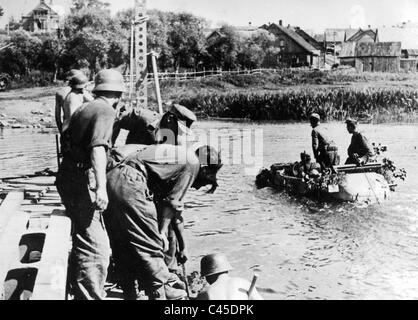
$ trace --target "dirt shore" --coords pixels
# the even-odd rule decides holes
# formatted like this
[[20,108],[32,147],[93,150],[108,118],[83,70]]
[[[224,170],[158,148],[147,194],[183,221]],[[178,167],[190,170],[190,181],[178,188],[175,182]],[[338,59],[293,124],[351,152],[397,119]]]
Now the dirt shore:
[[55,127],[54,113],[55,101],[55,92],[61,87],[45,87],[41,88],[37,88],[10,90],[0,93],[0,127],[13,128],[42,128]]

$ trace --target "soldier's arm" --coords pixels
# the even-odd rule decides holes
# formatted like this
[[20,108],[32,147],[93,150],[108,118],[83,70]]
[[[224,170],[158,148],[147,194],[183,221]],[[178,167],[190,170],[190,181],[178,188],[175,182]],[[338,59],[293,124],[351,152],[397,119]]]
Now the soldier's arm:
[[102,146],[92,147],[91,156],[91,160],[92,168],[94,172],[96,180],[96,195],[95,204],[99,210],[106,210],[108,203],[108,198],[106,188],[106,171],[107,157],[105,147]]
[[313,154],[315,158],[315,160],[318,156],[318,152],[319,142],[318,133],[314,130],[312,130],[312,144]]
[[113,144],[115,143],[119,135],[121,129],[130,130],[135,130],[134,122],[133,119],[136,115],[131,112],[124,112],[124,113],[120,115],[119,119],[116,120],[113,126],[112,143]]
[[366,151],[366,155],[370,157],[374,155],[374,152],[367,139],[362,133],[361,135],[361,142],[365,151]]
[[55,100],[55,118],[57,127],[60,133],[62,133],[62,126],[61,109],[62,109],[60,96],[57,94],[56,93]]
[[112,145],[114,145],[119,135],[121,129],[120,120],[116,120],[113,126],[113,131],[111,141],[112,141]]
[[183,217],[180,216],[172,220],[172,226],[179,244],[179,251],[180,251],[178,259],[181,264],[182,262],[182,264],[186,262],[188,258],[187,256],[186,245],[184,237],[184,221]]

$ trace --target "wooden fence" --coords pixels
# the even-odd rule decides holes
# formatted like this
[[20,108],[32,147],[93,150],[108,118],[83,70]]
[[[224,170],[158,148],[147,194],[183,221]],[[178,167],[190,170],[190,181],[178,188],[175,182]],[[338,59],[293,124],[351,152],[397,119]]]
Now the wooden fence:
[[[194,79],[208,78],[215,77],[220,77],[230,75],[247,75],[260,74],[264,72],[268,72],[272,73],[283,72],[284,69],[261,68],[259,69],[247,69],[229,70],[215,69],[199,71],[187,72],[180,73],[178,72],[159,72],[158,77],[159,81],[170,80],[184,81]],[[154,82],[154,73],[148,73],[147,76],[148,82]],[[125,76],[125,81],[129,83],[129,74]]]

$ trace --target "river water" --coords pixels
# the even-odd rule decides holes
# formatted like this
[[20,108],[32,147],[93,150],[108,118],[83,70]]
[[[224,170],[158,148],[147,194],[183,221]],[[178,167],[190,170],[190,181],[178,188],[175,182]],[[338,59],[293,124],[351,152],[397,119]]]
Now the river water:
[[[308,199],[298,199],[271,189],[256,190],[254,186],[255,175],[251,175],[244,164],[225,164],[219,174],[219,188],[213,196],[200,191],[190,191],[186,198],[187,205],[184,213],[190,258],[187,271],[199,270],[199,261],[203,255],[214,252],[222,252],[227,254],[234,269],[231,274],[250,279],[255,271],[260,275],[257,284],[266,299],[402,299],[409,298],[418,299],[418,184],[418,125],[375,125],[361,125],[361,129],[371,141],[379,142],[388,147],[387,157],[395,161],[396,166],[405,168],[408,174],[406,181],[400,183],[395,193],[385,203],[368,206],[360,204],[318,204]],[[227,136],[231,143],[240,140],[241,130],[256,129],[261,130],[263,142],[262,163],[266,168],[275,162],[292,162],[298,160],[300,151],[310,152],[310,128],[308,124],[247,123],[215,121],[203,121],[195,126],[200,129],[221,129],[221,136]],[[56,169],[54,130],[0,130],[0,177],[23,173],[31,173],[47,168]],[[343,124],[332,123],[325,125],[339,147],[343,158],[350,139]],[[222,150],[227,156],[229,150]]]

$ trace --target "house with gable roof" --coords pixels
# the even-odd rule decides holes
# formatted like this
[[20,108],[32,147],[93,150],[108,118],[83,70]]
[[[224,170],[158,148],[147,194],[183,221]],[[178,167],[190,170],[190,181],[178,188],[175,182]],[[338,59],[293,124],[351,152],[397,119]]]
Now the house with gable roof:
[[29,13],[25,16],[22,16],[22,20],[21,23],[24,30],[31,32],[51,32],[59,28],[60,15],[53,9],[52,0],[48,6],[44,0],[40,0],[39,4]]
[[273,23],[269,25],[265,25],[264,28],[265,28],[276,37],[275,43],[277,48],[280,50],[279,57],[280,62],[289,67],[311,66],[318,66],[321,51],[308,42],[291,27],[290,26],[284,27],[281,19],[278,24]]
[[347,65],[355,68],[359,71],[378,72],[399,72],[401,68],[401,42],[355,42],[347,42],[343,44],[339,57],[341,65]]

